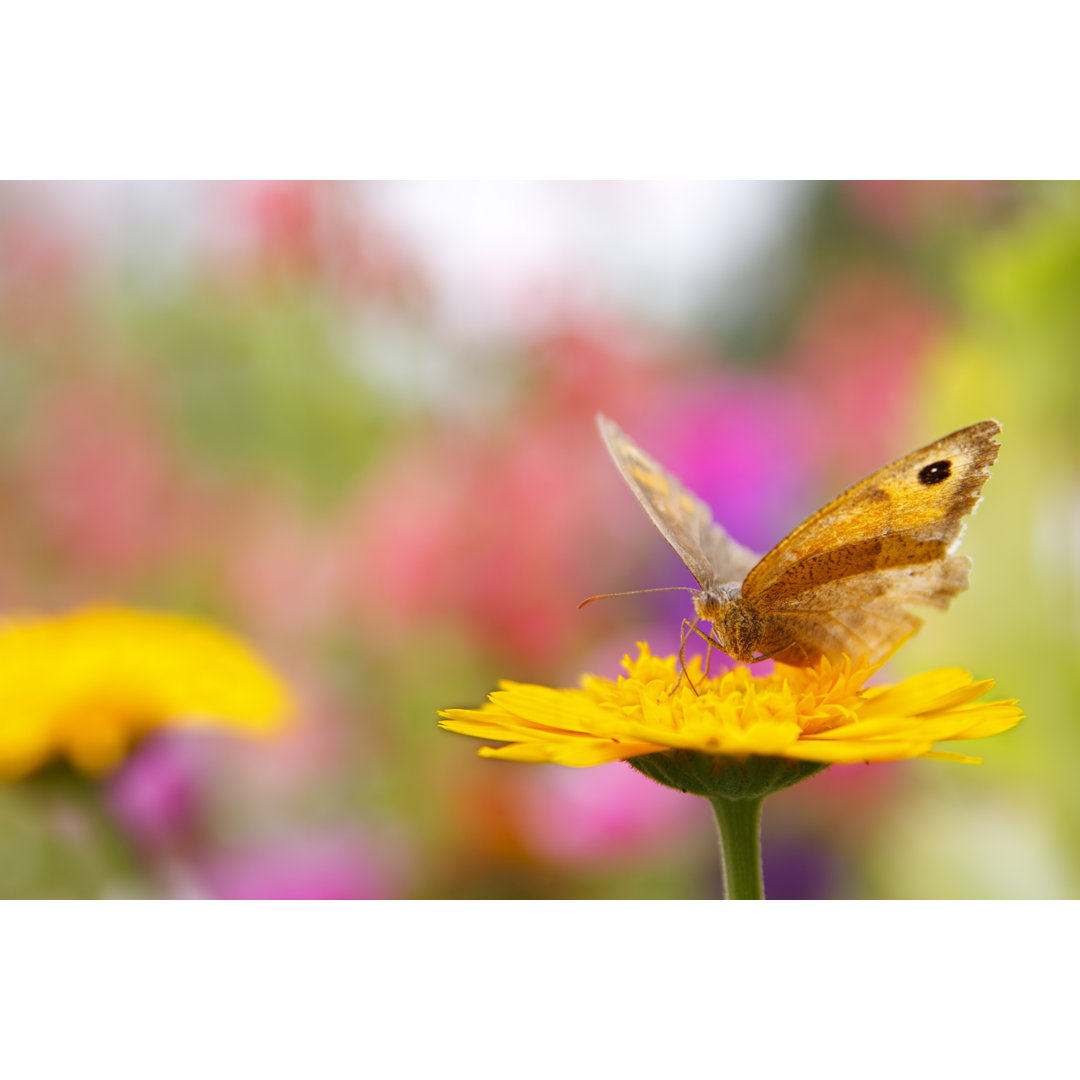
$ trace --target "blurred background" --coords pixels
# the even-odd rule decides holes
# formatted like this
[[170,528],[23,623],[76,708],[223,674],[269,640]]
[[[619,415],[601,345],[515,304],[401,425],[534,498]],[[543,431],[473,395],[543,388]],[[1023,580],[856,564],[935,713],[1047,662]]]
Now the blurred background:
[[100,601],[206,616],[245,637],[296,689],[296,723],[272,742],[175,729],[150,737],[115,771],[60,799],[35,775],[0,786],[0,897],[709,898],[721,892],[710,806],[654,785],[622,763],[582,770],[479,760],[476,741],[437,730],[436,709],[479,704],[500,677],[572,686],[584,670],[612,676],[637,639],[672,651],[688,601],[684,592],[577,604],[591,594],[691,581],[626,489],[596,435],[593,415],[602,410],[706,499],[737,540],[764,551],[839,490],[914,447],[988,416],[1003,422],[1002,453],[961,549],[975,559],[972,587],[891,661],[891,677],[954,664],[997,682],[994,697],[1018,697],[1028,717],[1015,731],[972,747],[983,766],[927,761],[836,768],[768,800],[764,818],[765,886],[771,898],[1074,898],[1080,878],[1080,786],[1068,772],[1080,749],[1080,602],[1080,187],[1064,183],[5,184],[0,189],[0,612],[59,613]]

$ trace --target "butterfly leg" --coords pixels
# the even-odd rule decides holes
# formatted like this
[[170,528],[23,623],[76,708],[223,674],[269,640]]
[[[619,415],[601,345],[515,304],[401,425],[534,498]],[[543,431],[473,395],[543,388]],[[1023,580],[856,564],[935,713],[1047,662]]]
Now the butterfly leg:
[[692,629],[709,644],[710,648],[714,647],[723,652],[727,651],[721,642],[713,635],[709,634],[702,630],[699,626],[695,624]]
[[[771,658],[790,647],[787,645],[783,645],[765,654],[760,654],[754,657],[749,663],[754,664]],[[813,659],[806,654],[804,649],[803,652],[807,662]]]
[[677,689],[684,675],[686,676],[688,684],[696,695],[698,691],[686,671],[685,647],[691,631],[698,629],[695,621],[688,619],[684,619],[681,627],[679,657],[680,663],[680,674],[672,693]]

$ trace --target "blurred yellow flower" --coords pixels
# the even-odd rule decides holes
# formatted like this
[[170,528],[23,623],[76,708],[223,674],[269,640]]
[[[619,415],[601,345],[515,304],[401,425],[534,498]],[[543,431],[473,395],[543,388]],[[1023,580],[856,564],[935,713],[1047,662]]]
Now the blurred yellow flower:
[[56,758],[65,757],[85,772],[100,772],[119,762],[140,737],[161,726],[201,724],[235,729],[252,734],[270,734],[280,726],[290,708],[288,691],[273,673],[238,639],[207,623],[181,616],[105,607],[85,609],[62,617],[17,617],[0,620],[0,778],[20,777]]
[[685,751],[744,762],[750,756],[824,765],[928,757],[978,763],[979,759],[933,749],[936,742],[987,737],[1014,727],[1023,716],[1014,701],[976,702],[993,684],[992,680],[976,682],[964,670],[946,668],[924,673],[889,687],[863,687],[878,666],[845,658],[835,665],[826,660],[806,669],[777,665],[774,673],[756,678],[742,665],[715,678],[704,678],[699,657],[691,659],[680,682],[677,657],[652,657],[646,644],[639,644],[640,656],[622,661],[627,674],[616,681],[585,675],[581,689],[558,689],[503,681],[482,708],[443,710],[440,726],[459,733],[510,744],[499,748],[483,747],[478,753],[491,758],[585,766],[669,751]]

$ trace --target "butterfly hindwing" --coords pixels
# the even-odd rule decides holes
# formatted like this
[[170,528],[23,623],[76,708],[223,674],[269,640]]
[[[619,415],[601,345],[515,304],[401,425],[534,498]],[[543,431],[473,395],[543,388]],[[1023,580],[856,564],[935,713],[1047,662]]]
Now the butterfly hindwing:
[[905,609],[912,604],[944,608],[967,584],[972,561],[965,556],[957,556],[918,567],[879,571],[871,576],[831,582],[808,591],[789,601],[786,608],[770,609],[764,617],[765,631],[758,649],[781,662],[802,665],[823,654],[835,660],[842,652],[853,658],[864,654],[873,660],[886,654],[919,628],[923,621]]

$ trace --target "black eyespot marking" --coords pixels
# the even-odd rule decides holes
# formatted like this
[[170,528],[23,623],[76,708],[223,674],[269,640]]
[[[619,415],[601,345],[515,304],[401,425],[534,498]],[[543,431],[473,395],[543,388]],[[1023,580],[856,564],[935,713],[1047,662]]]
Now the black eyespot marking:
[[948,479],[952,472],[951,462],[947,460],[941,460],[923,467],[918,474],[918,481],[924,485],[931,486],[940,483]]

